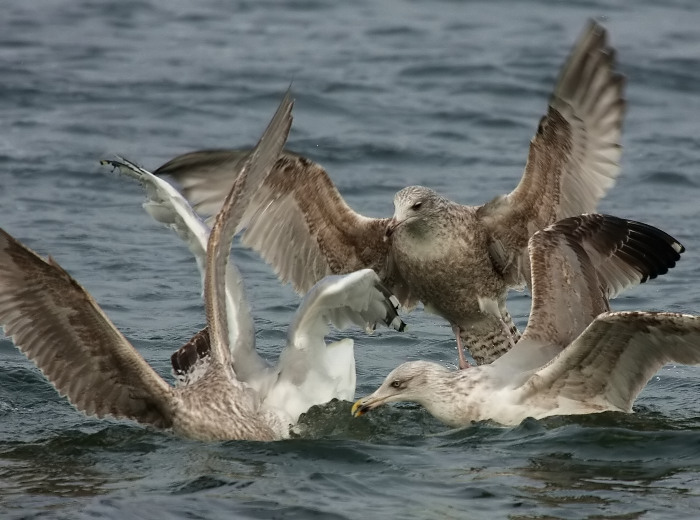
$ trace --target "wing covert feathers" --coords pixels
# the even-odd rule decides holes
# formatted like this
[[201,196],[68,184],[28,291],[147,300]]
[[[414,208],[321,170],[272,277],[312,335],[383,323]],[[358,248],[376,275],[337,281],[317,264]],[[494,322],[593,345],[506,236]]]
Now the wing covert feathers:
[[45,261],[0,229],[0,322],[17,347],[35,364],[62,395],[66,396],[75,407],[89,415],[125,418],[167,429],[172,423],[172,388],[161,379],[107,318],[90,295],[52,259]]

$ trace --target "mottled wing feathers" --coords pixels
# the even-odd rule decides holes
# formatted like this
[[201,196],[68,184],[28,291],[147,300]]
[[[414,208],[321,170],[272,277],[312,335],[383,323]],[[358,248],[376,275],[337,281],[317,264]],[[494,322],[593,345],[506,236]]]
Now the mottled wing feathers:
[[292,283],[297,292],[304,293],[325,276],[332,274],[346,274],[364,268],[371,268],[383,276],[386,271],[388,244],[383,240],[388,219],[366,218],[356,213],[345,203],[325,171],[316,164],[303,158],[284,156],[277,164],[275,169],[254,197],[242,224],[247,228],[242,238],[243,243],[259,252],[266,261],[271,264],[282,281]]
[[[247,210],[237,229],[246,229],[242,242],[257,251],[272,267],[283,282],[292,284],[296,291],[303,294],[325,276],[332,274],[345,274],[364,268],[375,269],[383,279],[387,270],[388,244],[383,240],[388,219],[366,218],[356,213],[346,204],[324,169],[316,163],[290,152],[284,152],[263,184],[248,203]],[[181,185],[185,196],[197,211],[207,214],[218,209],[225,193],[231,188],[235,175],[235,169],[248,157],[249,151],[201,151],[179,156],[157,169],[156,174],[170,176]]]
[[654,374],[665,364],[670,362],[689,365],[700,364],[700,317],[673,313],[629,312],[615,312],[601,315],[568,347],[548,364],[533,375],[523,387],[524,397],[540,394],[543,398],[547,396],[573,399],[606,409],[611,405],[623,411],[630,412],[635,398]]
[[614,71],[614,51],[607,46],[606,31],[594,22],[589,22],[562,71],[550,101],[548,112],[541,122],[532,143],[527,166],[520,184],[509,196],[510,203],[516,206],[532,203],[544,196],[547,203],[537,208],[542,213],[538,228],[566,217],[592,211],[614,182],[619,172],[619,161],[621,154],[620,140],[625,108],[623,96],[624,77]]
[[594,211],[600,199],[614,183],[619,171],[619,161],[621,154],[620,139],[625,107],[623,96],[624,78],[614,71],[614,51],[607,46],[605,30],[591,20],[577,43],[562,70],[549,104],[548,112],[541,120],[535,136],[531,141],[528,159],[522,179],[514,191],[481,207],[480,214],[492,233],[491,253],[495,264],[505,275],[511,285],[518,285],[527,281],[529,273],[523,268],[521,255],[529,237],[536,231],[563,218]]
[[[180,193],[167,182],[124,158],[119,157],[114,160],[105,160],[101,162],[118,168],[121,172],[140,181],[147,193],[147,201],[143,204],[146,211],[156,220],[172,228],[185,243],[195,257],[204,285],[208,241],[210,230]],[[229,262],[226,267],[225,295],[229,345],[234,364],[234,370],[239,377],[264,369],[266,363],[255,351],[255,329],[240,273],[233,262]],[[196,356],[198,351],[193,349],[192,342],[182,346],[180,351]],[[189,384],[196,379],[190,374],[186,379]],[[174,365],[176,375],[182,375],[178,367]],[[209,356],[208,335],[206,352]],[[196,373],[203,374],[204,370]]]
[[551,226],[551,229],[566,236],[569,243],[580,243],[586,252],[593,267],[596,271],[606,298],[613,298],[628,288],[667,273],[669,269],[674,267],[685,249],[683,245],[673,237],[656,227],[640,222],[602,214],[588,214],[564,219]]
[[205,275],[204,291],[205,309],[212,350],[212,360],[224,366],[229,366],[231,359],[228,343],[228,327],[226,303],[226,269],[234,235],[247,206],[247,202],[265,180],[282,151],[291,127],[293,102],[288,90],[255,147],[237,172],[232,172],[236,178],[233,185],[217,215],[209,237],[207,249],[207,265]]
[[62,396],[66,396],[75,407],[89,415],[127,418],[162,428],[170,427],[172,423],[173,401],[173,389],[161,379],[107,318],[90,295],[52,259],[45,261],[0,229],[0,322],[17,347],[40,369]]
[[677,240],[659,229],[649,225],[608,215],[588,214],[562,220],[533,235],[528,245],[532,277],[532,305],[528,325],[523,337],[565,347],[572,341],[601,313],[609,310],[608,300],[628,288],[665,273],[679,260],[684,248]]
[[251,150],[202,150],[180,155],[157,168],[153,173],[158,176],[167,175],[173,178],[180,185],[183,194],[194,210],[202,216],[209,217],[218,213],[235,180],[235,172],[239,171],[249,156]]

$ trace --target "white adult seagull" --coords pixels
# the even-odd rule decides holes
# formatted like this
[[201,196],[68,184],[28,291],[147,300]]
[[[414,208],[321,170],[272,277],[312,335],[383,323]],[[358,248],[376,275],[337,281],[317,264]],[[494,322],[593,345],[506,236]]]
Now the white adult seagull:
[[[288,330],[287,343],[276,365],[272,365],[259,355],[255,347],[255,329],[240,273],[233,262],[229,261],[226,268],[226,309],[232,362],[237,379],[249,385],[260,395],[262,407],[276,413],[291,426],[311,407],[335,399],[351,401],[355,396],[356,377],[353,339],[349,338],[327,345],[323,337],[330,331],[328,322],[341,329],[353,324],[372,330],[378,320],[400,331],[406,326],[397,315],[398,302],[381,283],[376,273],[369,268],[346,275],[327,276],[311,288],[302,301]],[[206,250],[210,229],[178,191],[165,181],[127,159],[119,158],[112,160],[103,160],[102,164],[119,168],[122,173],[139,181],[147,192],[147,201],[142,205],[153,218],[174,230],[193,253],[204,283],[207,257]],[[176,378],[183,384],[193,384],[208,366],[211,349],[209,334],[205,327],[171,357]],[[238,204],[245,205],[245,200],[239,199]]]
[[89,415],[125,418],[158,428],[171,430],[178,435],[203,440],[276,440],[289,436],[289,423],[276,412],[264,405],[260,395],[253,387],[239,380],[233,367],[229,338],[225,280],[231,243],[244,206],[238,202],[247,199],[258,189],[282,150],[292,122],[292,100],[288,92],[254,150],[240,166],[237,180],[218,214],[207,243],[204,288],[205,311],[211,340],[211,352],[203,375],[191,384],[172,387],[155,372],[109,320],[91,296],[52,259],[44,260],[0,229],[0,323],[18,348],[34,362],[62,395],[66,396],[75,407]]
[[[448,319],[457,338],[460,367],[468,366],[461,348],[462,340],[478,364],[491,362],[516,343],[519,334],[506,307],[507,289],[529,284],[528,239],[536,231],[566,217],[592,212],[619,174],[620,139],[625,107],[623,96],[624,78],[614,71],[614,51],[608,46],[605,30],[592,20],[586,27],[563,66],[545,114],[531,142],[527,162],[519,185],[511,192],[480,206],[464,206],[441,196],[429,188],[414,185],[396,193],[394,218],[367,218],[355,212],[345,202],[322,166],[290,152],[284,153],[252,201],[238,229],[246,229],[241,241],[261,254],[284,282],[290,282],[302,294],[325,275],[346,273],[371,267],[407,309],[422,301],[426,309]],[[207,150],[179,156],[154,171],[156,175],[171,175],[182,187],[184,195],[202,215],[215,214],[233,182],[238,165],[247,158],[249,151]]]
[[506,425],[518,424],[527,417],[541,418],[553,415],[582,414],[612,410],[630,412],[636,397],[656,371],[666,363],[700,364],[700,317],[662,312],[609,312],[608,299],[626,287],[639,283],[672,267],[684,248],[675,239],[653,227],[608,216],[586,215],[566,219],[533,235],[529,242],[533,297],[531,312],[526,330],[516,346],[491,364],[455,372],[433,362],[419,361],[404,363],[391,372],[377,391],[353,404],[352,413],[357,416],[386,403],[404,401],[418,402],[437,418],[448,425],[461,426],[473,421],[490,420]]

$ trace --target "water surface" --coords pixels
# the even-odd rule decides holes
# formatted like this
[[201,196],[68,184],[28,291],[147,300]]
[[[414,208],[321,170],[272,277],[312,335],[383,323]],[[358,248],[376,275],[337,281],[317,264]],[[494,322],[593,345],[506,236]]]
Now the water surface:
[[[529,145],[563,59],[589,17],[600,19],[608,29],[629,86],[622,175],[599,209],[661,227],[685,243],[687,253],[673,272],[616,300],[615,308],[699,312],[700,292],[698,217],[700,146],[700,8],[692,1],[612,3],[583,0],[552,8],[548,2],[369,1],[201,2],[138,0],[94,2],[33,0],[6,5],[0,25],[0,115],[0,225],[42,254],[51,254],[93,294],[108,315],[162,375],[169,378],[168,355],[204,323],[198,275],[190,255],[173,234],[152,222],[141,207],[141,187],[98,166],[98,159],[117,152],[150,168],[192,149],[243,146],[256,140],[291,80],[297,103],[289,147],[323,163],[353,209],[370,216],[390,216],[394,192],[409,184],[425,184],[463,203],[481,203],[516,187]],[[352,420],[347,402],[313,409],[301,423],[302,437],[276,443],[234,442],[203,445],[121,422],[89,420],[74,410],[8,340],[0,340],[0,517],[25,518],[674,518],[695,516],[700,505],[700,369],[667,365],[653,378],[636,403],[634,415],[615,414],[527,421],[510,429],[483,422],[457,431],[444,427],[415,405],[398,405]],[[417,311],[407,317],[411,330],[401,335],[383,330],[370,337],[354,330],[331,337],[356,337],[358,396],[370,392],[401,361],[424,358],[452,365],[456,359],[451,331],[444,321]],[[255,254],[235,246],[233,257],[245,275],[263,353],[274,360],[299,299]],[[521,328],[526,322],[530,299],[516,292],[509,305]]]

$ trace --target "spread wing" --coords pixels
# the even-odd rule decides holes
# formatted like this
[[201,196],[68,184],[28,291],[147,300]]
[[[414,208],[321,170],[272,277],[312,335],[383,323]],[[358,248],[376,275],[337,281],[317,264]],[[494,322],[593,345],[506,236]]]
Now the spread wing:
[[[139,181],[145,189],[148,200],[143,204],[146,211],[157,221],[164,224],[174,230],[187,246],[194,256],[204,284],[207,242],[210,232],[208,225],[195,213],[189,204],[178,191],[165,181],[126,159],[118,157],[114,160],[103,160],[102,163],[119,168],[122,173]],[[235,371],[240,380],[245,380],[251,374],[266,368],[266,363],[258,354],[255,348],[255,329],[240,273],[233,262],[229,262],[226,268],[226,310],[228,322],[229,342]],[[199,333],[172,356],[173,366],[177,376],[188,372],[182,368],[194,364],[199,352],[209,354],[208,332],[204,330]],[[189,383],[193,382],[194,378],[188,378]],[[191,359],[192,363],[187,363],[186,359]]]
[[530,144],[529,154],[523,177],[515,190],[479,208],[479,214],[493,235],[489,251],[495,264],[513,287],[529,282],[529,273],[525,266],[527,259],[525,249],[529,238],[534,232],[563,218],[595,211],[598,202],[613,184],[619,172],[619,161],[621,154],[620,139],[625,107],[623,98],[624,78],[614,71],[614,51],[606,45],[606,31],[591,20],[579,39],[561,72],[549,104],[547,113],[541,120],[536,133]]
[[684,248],[677,240],[659,229],[649,225],[608,215],[588,214],[562,220],[534,234],[530,239],[528,247],[532,274],[532,303],[527,328],[515,348],[502,357],[504,363],[512,363],[520,370],[534,369],[545,364],[577,338],[599,314],[609,311],[609,299],[629,288],[666,273],[679,260]]
[[304,348],[305,343],[310,340],[323,342],[330,329],[329,322],[341,330],[352,324],[372,329],[379,320],[398,331],[404,331],[405,325],[397,314],[398,302],[382,284],[374,271],[366,269],[342,276],[329,276],[320,281],[305,296],[288,331],[288,343],[289,347]]
[[90,295],[51,258],[47,262],[24,246],[4,231],[0,229],[0,322],[17,347],[35,364],[62,395],[66,396],[75,407],[89,415],[125,418],[166,429],[172,425],[173,389],[163,381],[108,319]]
[[623,411],[631,411],[634,400],[652,376],[666,363],[700,364],[700,317],[673,313],[631,312],[615,312],[601,315],[568,347],[548,364],[533,375],[523,387],[524,395],[543,393],[607,407],[612,406]]
[[[288,330],[287,347],[281,356],[277,372],[284,373],[286,378],[291,378],[290,371],[294,372],[293,380],[304,380],[313,369],[319,373],[315,379],[321,381],[334,379],[328,375],[332,373],[352,374],[352,390],[346,393],[354,394],[354,357],[351,341],[349,349],[326,347],[325,338],[329,331],[329,323],[341,330],[353,324],[371,329],[380,321],[398,331],[403,331],[406,325],[397,314],[398,302],[382,284],[374,271],[366,269],[346,275],[333,275],[324,278],[307,293],[300,305]],[[210,344],[207,329],[203,329],[173,355],[171,360],[175,373],[189,379],[199,361],[210,354]],[[261,370],[246,376],[245,380],[257,376],[255,384],[260,381]],[[323,401],[316,401],[320,394],[313,397],[315,405],[339,396],[331,395]],[[320,350],[319,359],[308,359]],[[322,349],[311,349],[308,345],[320,345]],[[311,351],[297,356],[293,351]],[[238,377],[238,366],[233,363]],[[339,390],[334,387],[331,394]],[[284,402],[284,395],[279,400]]]
[[356,377],[353,341],[348,338],[329,345],[325,344],[325,337],[329,330],[329,322],[341,329],[353,324],[372,328],[378,320],[400,331],[405,326],[397,314],[398,301],[382,286],[376,273],[368,268],[348,275],[326,277],[314,286],[304,298],[289,329],[287,345],[281,354],[277,369],[278,375],[266,394],[265,401],[266,406],[281,409],[295,421],[301,413],[306,412],[311,406],[327,402],[332,399],[351,400],[355,393]]
[[[384,241],[387,219],[367,218],[355,212],[346,204],[324,169],[316,163],[290,152],[284,152],[261,187],[251,199],[237,230],[247,228],[242,238],[243,243],[257,251],[273,268],[282,281],[291,283],[297,292],[303,294],[324,277],[333,274],[345,274],[366,268],[374,269],[394,291],[393,273],[389,273],[388,244]],[[182,186],[183,194],[198,212],[208,214],[216,210],[233,183],[236,167],[249,155],[248,151],[200,151],[177,157],[156,170],[156,175],[169,175]]]
[[293,102],[288,90],[253,150],[237,171],[233,172],[236,178],[232,188],[226,196],[221,208],[217,214],[208,240],[204,287],[204,299],[208,330],[211,341],[212,359],[226,367],[230,365],[232,359],[228,345],[228,334],[229,324],[227,316],[226,293],[226,274],[232,242],[238,226],[248,206],[247,202],[260,188],[261,184],[265,181],[283,149],[291,127]]

